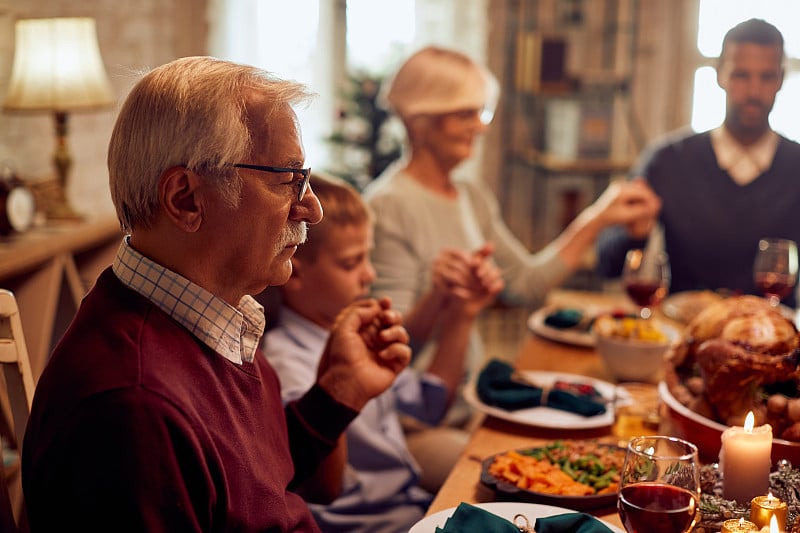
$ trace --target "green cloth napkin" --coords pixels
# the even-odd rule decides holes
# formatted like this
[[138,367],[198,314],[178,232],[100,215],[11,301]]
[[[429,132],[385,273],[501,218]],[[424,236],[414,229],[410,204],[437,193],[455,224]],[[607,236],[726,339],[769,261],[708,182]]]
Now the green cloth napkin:
[[[519,529],[511,522],[490,512],[470,504],[462,502],[445,522],[444,527],[436,527],[436,533],[520,533]],[[584,513],[566,513],[557,515],[535,519],[535,533],[614,533],[607,526],[591,515]],[[529,523],[534,524],[534,518],[528,517]]]
[[[511,411],[531,407],[542,406],[543,389],[512,380],[513,367],[507,363],[496,359],[491,359],[477,377],[477,394],[483,403]],[[602,403],[595,400],[601,397],[593,387],[588,387],[588,394],[577,394],[568,390],[552,389],[548,392],[545,405],[552,408],[571,412],[584,416],[594,416],[605,412],[607,407]]]
[[540,518],[536,518],[535,527],[536,533],[612,533],[612,530],[605,525],[599,520],[593,516],[585,513],[565,513],[563,514]]
[[511,522],[490,512],[467,503],[462,502],[458,506],[455,511],[446,521],[443,528],[437,527],[435,533],[520,533],[518,528]]

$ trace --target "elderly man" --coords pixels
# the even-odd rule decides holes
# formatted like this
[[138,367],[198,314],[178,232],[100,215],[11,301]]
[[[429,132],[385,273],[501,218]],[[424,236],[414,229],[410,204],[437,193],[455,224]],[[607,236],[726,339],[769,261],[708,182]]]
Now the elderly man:
[[[669,255],[672,272],[672,291],[720,289],[761,295],[754,282],[753,265],[759,240],[764,237],[781,237],[800,241],[800,189],[797,185],[797,169],[800,165],[800,145],[778,134],[769,127],[769,115],[783,80],[784,40],[778,29],[763,20],[750,19],[730,29],[724,38],[717,73],[718,84],[726,92],[726,116],[723,124],[714,130],[695,134],[677,133],[657,143],[646,152],[635,173],[645,177],[662,201],[660,219],[666,251]],[[624,229],[618,227],[604,232],[598,241],[598,268],[607,278],[620,275],[625,252],[630,248],[641,247],[646,243],[628,238]],[[796,300],[792,294],[783,302],[793,306]]]
[[302,499],[289,489],[303,480],[336,445],[338,437],[367,401],[387,389],[409,360],[408,339],[397,312],[385,301],[370,300],[347,308],[338,317],[319,368],[316,384],[301,398],[283,408],[277,376],[257,347],[265,324],[263,308],[249,295],[289,279],[292,253],[305,238],[306,225],[318,222],[323,214],[317,198],[308,187],[309,169],[302,168],[304,153],[293,105],[308,97],[303,86],[274,78],[255,68],[204,57],[178,59],[149,73],[134,87],[121,110],[111,138],[108,158],[112,196],[125,236],[112,266],[101,274],[51,358],[39,382],[23,447],[23,490],[33,531],[75,528],[85,531],[317,531],[317,527]]

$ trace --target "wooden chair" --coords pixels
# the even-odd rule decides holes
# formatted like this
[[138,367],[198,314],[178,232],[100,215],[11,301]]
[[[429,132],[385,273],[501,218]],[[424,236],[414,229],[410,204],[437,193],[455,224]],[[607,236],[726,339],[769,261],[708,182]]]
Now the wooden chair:
[[[0,288],[0,365],[3,369],[4,381],[0,382],[0,392],[4,393],[0,399],[2,410],[2,425],[0,433],[17,452],[20,458],[24,433],[31,407],[34,391],[34,382],[16,300],[13,293]],[[19,459],[7,472],[0,460],[0,531],[21,531],[25,528],[24,507],[22,503],[19,467]],[[16,493],[19,497],[13,498],[11,493]],[[10,484],[15,490],[10,491]]]

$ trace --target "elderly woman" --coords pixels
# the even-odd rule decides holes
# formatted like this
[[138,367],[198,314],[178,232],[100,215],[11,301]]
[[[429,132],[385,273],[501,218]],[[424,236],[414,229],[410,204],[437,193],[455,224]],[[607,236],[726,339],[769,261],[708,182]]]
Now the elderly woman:
[[[415,347],[426,346],[416,354],[415,364],[424,368],[434,351],[448,348],[437,344],[438,321],[451,301],[443,291],[437,291],[432,266],[442,248],[458,249],[467,254],[493,248],[493,259],[504,274],[505,289],[503,295],[516,303],[532,306],[541,305],[549,289],[561,284],[573,273],[601,230],[615,224],[626,224],[632,233],[647,234],[660,208],[660,201],[642,181],[614,183],[552,242],[539,252],[532,254],[511,232],[501,218],[495,196],[478,180],[456,180],[453,170],[472,155],[476,137],[486,131],[497,97],[498,85],[492,74],[462,53],[437,47],[427,47],[412,55],[382,89],[387,104],[401,119],[407,132],[407,155],[367,187],[364,194],[376,215],[375,243],[373,262],[377,272],[373,293],[390,296],[395,306],[405,313],[405,323]],[[467,334],[469,355],[467,367],[474,369],[482,362],[482,352],[475,328]]]

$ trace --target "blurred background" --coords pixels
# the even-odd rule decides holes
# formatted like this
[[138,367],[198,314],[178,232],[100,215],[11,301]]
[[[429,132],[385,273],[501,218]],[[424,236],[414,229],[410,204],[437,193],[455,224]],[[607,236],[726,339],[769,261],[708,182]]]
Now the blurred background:
[[[466,175],[479,175],[496,190],[509,225],[533,251],[547,242],[613,178],[625,175],[645,143],[675,128],[709,129],[719,124],[724,112],[724,96],[716,85],[713,69],[724,32],[737,22],[753,16],[769,19],[784,32],[788,54],[788,74],[772,116],[774,128],[792,138],[800,139],[800,123],[796,121],[800,89],[800,31],[786,22],[800,20],[800,3],[793,0],[409,0],[85,0],[0,0],[0,102],[6,99],[15,50],[15,22],[20,19],[50,17],[90,17],[95,20],[98,46],[113,91],[113,104],[70,114],[69,148],[74,159],[66,194],[76,211],[88,215],[112,213],[105,164],[107,144],[117,108],[139,72],[181,56],[207,54],[248,63],[309,84],[319,97],[300,113],[309,166],[341,175],[361,188],[401,153],[403,131],[374,101],[380,82],[402,59],[421,46],[434,43],[460,49],[488,65],[501,82],[502,93],[494,121],[474,158],[460,170]],[[53,119],[50,114],[7,110],[0,114],[0,157],[25,183],[43,183],[53,179]]]

